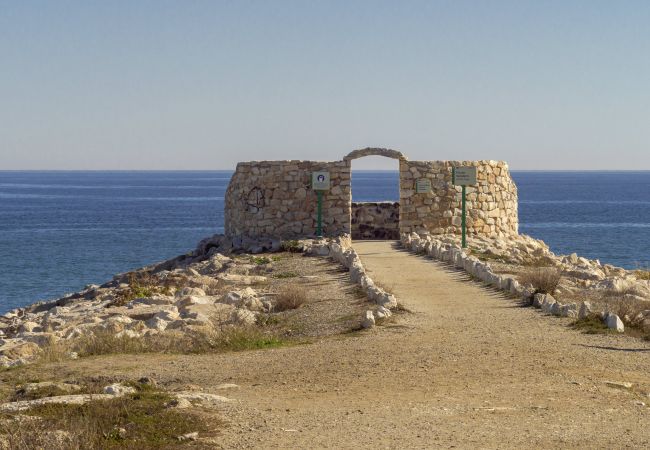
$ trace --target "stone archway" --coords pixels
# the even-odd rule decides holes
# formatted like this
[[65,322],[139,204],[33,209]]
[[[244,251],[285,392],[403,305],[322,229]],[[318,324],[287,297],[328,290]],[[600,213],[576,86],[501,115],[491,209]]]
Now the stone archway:
[[[349,192],[350,198],[350,230],[352,239],[361,240],[365,239],[398,240],[400,227],[400,204],[399,199],[401,195],[399,170],[398,166],[398,185],[397,200],[373,201],[353,202],[352,197],[352,186]],[[404,154],[396,150],[384,148],[367,148],[351,151],[343,160],[347,163],[352,179],[352,169],[351,164],[352,160],[370,156],[380,156],[397,160],[401,163],[408,160]]]
[[384,148],[376,148],[366,147],[368,148],[354,150],[344,157],[344,161],[349,161],[363,157],[368,156],[381,156],[394,159],[401,160],[408,160],[408,158],[402,153],[396,150]]

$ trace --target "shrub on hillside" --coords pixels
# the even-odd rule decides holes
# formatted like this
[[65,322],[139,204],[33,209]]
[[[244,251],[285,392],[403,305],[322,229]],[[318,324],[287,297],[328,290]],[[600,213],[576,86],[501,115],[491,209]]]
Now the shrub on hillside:
[[290,285],[283,288],[275,299],[274,306],[274,310],[278,312],[300,308],[307,300],[307,293],[305,287],[298,285]]
[[540,267],[530,268],[519,276],[519,282],[524,285],[532,285],[535,293],[552,294],[555,292],[562,278],[561,274],[556,268]]

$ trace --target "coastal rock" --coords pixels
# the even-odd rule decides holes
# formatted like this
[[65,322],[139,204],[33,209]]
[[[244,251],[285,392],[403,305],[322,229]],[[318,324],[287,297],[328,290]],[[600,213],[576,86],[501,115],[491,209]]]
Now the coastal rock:
[[81,405],[91,401],[112,399],[116,397],[116,395],[108,394],[78,394],[76,395],[66,395],[62,396],[46,397],[38,399],[5,403],[0,405],[0,412],[11,413],[24,411],[34,407],[50,404],[66,404]]
[[103,390],[105,394],[108,394],[112,396],[122,396],[128,394],[133,394],[137,392],[135,388],[118,383],[117,383],[105,386]]
[[363,317],[361,324],[362,328],[366,329],[371,328],[375,326],[375,318],[373,313],[371,310],[367,310],[369,311],[366,311]]
[[191,296],[200,297],[205,297],[206,295],[205,291],[203,289],[196,287],[185,287],[176,293],[176,297],[180,298],[185,297]]
[[592,310],[591,303],[589,302],[582,302],[578,313],[578,319],[580,320],[584,320],[591,316],[593,312]]
[[256,323],[256,314],[248,310],[244,309],[236,309],[231,313],[230,317],[230,321],[235,324],[242,325],[252,325]]
[[624,332],[624,325],[618,315],[611,313],[609,313],[606,317],[606,324],[609,329],[611,329],[615,330],[620,333]]

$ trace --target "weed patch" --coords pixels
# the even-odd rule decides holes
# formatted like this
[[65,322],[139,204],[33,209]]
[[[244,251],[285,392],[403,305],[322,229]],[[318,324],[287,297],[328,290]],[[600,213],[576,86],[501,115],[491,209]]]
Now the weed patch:
[[274,300],[274,310],[278,312],[290,310],[299,308],[307,302],[307,293],[305,287],[298,285],[291,285],[283,288]]
[[519,275],[519,282],[523,285],[532,285],[535,290],[535,293],[552,294],[555,292],[562,278],[561,274],[557,269],[538,267],[529,269]]

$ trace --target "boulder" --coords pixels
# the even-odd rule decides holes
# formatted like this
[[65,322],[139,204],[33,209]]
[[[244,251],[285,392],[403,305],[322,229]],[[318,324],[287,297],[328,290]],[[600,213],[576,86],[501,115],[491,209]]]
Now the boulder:
[[561,306],[560,309],[560,315],[563,317],[568,317],[573,318],[577,317],[578,311],[578,306],[574,303],[570,303],[572,304],[566,304]]
[[176,293],[176,297],[180,298],[190,296],[205,297],[206,295],[205,291],[203,289],[196,287],[185,287]]
[[149,329],[151,329],[159,331],[163,331],[167,328],[168,322],[165,320],[161,318],[154,316],[154,317],[146,321],[146,324]]
[[609,329],[611,329],[615,330],[620,333],[624,332],[624,325],[620,318],[616,314],[610,313],[606,316],[606,324]]
[[116,383],[104,387],[103,392],[107,394],[114,396],[122,396],[128,394],[133,394],[137,392],[137,391],[134,387],[126,386],[120,383]]
[[79,394],[75,395],[69,395],[50,397],[46,397],[34,400],[19,401],[15,402],[0,404],[0,412],[10,413],[28,410],[33,407],[49,404],[66,404],[81,405],[91,401],[112,399],[116,397],[116,395],[108,394]]
[[392,312],[387,308],[383,306],[379,306],[376,311],[375,314],[378,318],[387,318],[392,316]]
[[560,316],[561,314],[561,306],[558,302],[554,302],[551,306],[549,311],[550,313],[551,314],[555,316]]
[[362,328],[366,329],[371,328],[375,326],[375,318],[373,313],[371,310],[367,310],[364,315],[361,324]]
[[25,321],[27,322],[23,322],[19,328],[18,332],[39,332],[43,331],[42,328],[39,323],[34,322],[30,321]]
[[592,308],[590,303],[588,302],[582,302],[579,309],[578,315],[578,319],[580,320],[584,320],[588,318],[592,313]]
[[244,309],[236,309],[231,313],[230,318],[230,322],[240,325],[252,325],[256,323],[256,314],[248,310]]

